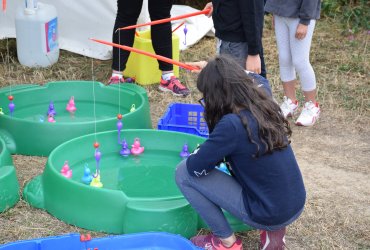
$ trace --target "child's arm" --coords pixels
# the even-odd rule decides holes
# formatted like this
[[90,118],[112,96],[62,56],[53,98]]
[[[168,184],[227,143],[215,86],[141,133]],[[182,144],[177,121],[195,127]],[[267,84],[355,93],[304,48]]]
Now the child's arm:
[[244,29],[245,38],[248,45],[248,55],[255,55],[260,54],[262,45],[262,33],[264,14],[264,1],[260,0],[239,0],[239,4],[240,8],[242,21]]
[[305,38],[307,34],[308,28],[308,26],[304,24],[299,23],[297,26],[296,32],[295,34],[295,38],[298,38],[296,39],[301,40]]
[[246,69],[252,72],[259,74],[261,73],[261,60],[259,54],[255,55],[248,55],[246,61]]
[[208,2],[204,8],[203,10],[210,9],[210,11],[207,15],[207,17],[211,17],[213,12],[213,6],[212,2]]
[[298,15],[300,19],[299,23],[297,27],[295,37],[299,40],[301,40],[305,38],[307,33],[308,27],[310,23],[310,21],[315,12],[317,8],[317,4],[321,4],[319,0],[304,0],[302,3],[300,10]]
[[189,174],[193,176],[199,177],[207,175],[210,171],[214,169],[217,163],[221,161],[224,157],[232,153],[236,149],[237,145],[237,139],[236,128],[228,116],[230,115],[225,115],[221,120],[216,126],[210,135],[209,139],[200,146],[199,150],[195,153],[189,156],[187,160],[187,166]]
[[310,24],[311,16],[312,18],[313,14],[317,8],[318,4],[320,4],[320,1],[316,0],[303,0],[301,6],[300,10],[298,15],[300,19],[299,23],[307,26],[308,25]]
[[262,33],[264,14],[264,1],[258,0],[239,0],[239,4],[240,8],[242,21],[244,29],[245,38],[248,45],[248,56],[246,59],[246,69],[252,71],[256,73],[261,73],[261,63],[259,55],[261,53],[262,43]]
[[207,64],[207,62],[205,61],[198,61],[196,62],[186,62],[186,64],[192,66],[196,68],[198,68],[198,70],[193,70],[190,72],[196,73],[200,73],[200,72]]

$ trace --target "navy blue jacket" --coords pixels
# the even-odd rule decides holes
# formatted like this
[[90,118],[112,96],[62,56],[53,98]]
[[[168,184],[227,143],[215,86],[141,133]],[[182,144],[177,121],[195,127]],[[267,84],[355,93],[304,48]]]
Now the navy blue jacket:
[[[306,194],[301,173],[290,145],[282,150],[276,150],[271,154],[265,154],[256,158],[252,156],[256,153],[256,146],[250,142],[248,135],[239,117],[235,114],[226,114],[219,122],[207,140],[203,143],[195,154],[190,155],[187,161],[187,167],[190,175],[200,177],[207,175],[209,172],[214,170],[216,164],[221,161],[225,157],[231,166],[234,178],[239,182],[243,189],[244,203],[251,220],[262,225],[270,226],[274,225],[278,225],[286,222],[299,212],[304,207]],[[243,111],[241,114],[247,118],[253,139],[263,148],[258,137],[258,126],[256,120],[249,111]]]
[[229,42],[247,42],[248,46],[248,55],[254,55],[261,54],[262,42],[262,35],[264,15],[264,1],[258,0],[212,0],[213,8],[213,12],[212,16],[216,33],[215,35],[220,39]]

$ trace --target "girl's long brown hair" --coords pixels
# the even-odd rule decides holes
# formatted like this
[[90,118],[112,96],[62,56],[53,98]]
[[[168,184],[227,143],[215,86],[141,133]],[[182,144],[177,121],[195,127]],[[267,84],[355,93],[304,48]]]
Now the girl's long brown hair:
[[[231,113],[237,114],[240,118],[249,136],[249,140],[258,147],[255,156],[257,157],[262,154],[269,153],[276,149],[281,149],[286,147],[290,142],[286,137],[290,137],[292,132],[289,123],[284,117],[278,104],[267,94],[263,88],[258,88],[257,84],[245,72],[233,59],[223,56],[219,56],[208,62],[207,66],[202,70],[198,77],[197,84],[198,90],[203,93],[203,97],[205,101],[205,119],[211,133],[216,125],[224,115]],[[261,150],[260,145],[253,140],[247,118],[239,113],[243,110],[249,110],[257,121],[258,125],[258,135],[260,140],[264,147],[264,152],[260,152]]]

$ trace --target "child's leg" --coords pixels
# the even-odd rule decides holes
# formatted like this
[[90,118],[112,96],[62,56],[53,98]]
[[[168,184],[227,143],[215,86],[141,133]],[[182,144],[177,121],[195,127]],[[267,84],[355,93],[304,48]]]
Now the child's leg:
[[292,102],[296,102],[297,101],[296,94],[296,88],[297,80],[293,80],[291,81],[283,82],[283,84],[284,96],[285,96],[292,100]]
[[305,98],[305,102],[313,101],[311,102],[316,103],[316,87],[314,90],[310,91],[303,91],[304,97]]
[[306,36],[303,40],[298,40],[295,36],[296,30],[300,19],[289,19],[290,35],[290,44],[293,64],[300,78],[301,87],[304,93],[305,99],[306,102],[311,101],[314,103],[317,101],[315,100],[316,94],[316,79],[315,74],[309,59],[310,50],[312,38],[315,26],[315,20],[311,20],[310,24],[309,24]]
[[244,206],[241,186],[234,180],[234,178],[218,170],[211,171],[208,175],[201,178],[190,176],[187,170],[186,161],[182,161],[178,166],[176,170],[176,181],[179,188],[185,197],[196,211],[197,211],[213,232],[213,234],[220,238],[227,238],[234,234],[222,211],[221,207],[228,211],[240,219],[247,216]]
[[[125,0],[117,0],[117,13],[113,33],[113,42],[116,43],[132,47],[134,40],[134,35],[135,31],[134,29],[117,31],[116,30],[123,27],[136,24],[141,10],[142,4],[142,0],[133,1]],[[113,47],[113,55],[112,68],[116,73],[121,72],[125,69],[126,65],[130,52]]]
[[[151,35],[153,47],[156,53],[157,54],[168,58],[172,58],[172,37],[171,22],[151,26]],[[151,0],[147,2],[151,21],[155,21],[161,19],[168,18],[172,15],[170,13],[173,1],[171,0]],[[160,71],[173,71],[173,65],[162,61],[158,60],[159,66]]]
[[313,126],[319,117],[320,113],[320,108],[316,100],[316,79],[314,71],[310,63],[309,58],[311,43],[315,25],[315,20],[311,20],[311,21],[307,28],[307,33],[304,39],[298,40],[295,36],[296,30],[299,22],[298,18],[293,18],[288,20],[289,25],[290,29],[290,42],[292,57],[293,64],[300,78],[301,86],[303,93],[305,97],[305,103],[303,107],[302,111],[295,123],[301,126]]
[[287,18],[282,17],[274,15],[274,17],[276,38],[279,55],[280,76],[283,83],[284,93],[285,97],[286,96],[294,102],[296,101],[295,87],[296,81],[296,75],[295,70],[293,65],[292,56],[290,45],[290,41],[289,37],[290,35],[290,31],[286,21],[287,21]]

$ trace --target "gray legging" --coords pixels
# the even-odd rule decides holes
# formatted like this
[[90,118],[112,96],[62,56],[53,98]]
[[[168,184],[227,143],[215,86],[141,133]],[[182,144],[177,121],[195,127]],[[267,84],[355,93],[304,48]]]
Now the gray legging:
[[207,176],[198,177],[190,176],[187,170],[186,159],[177,165],[176,174],[176,183],[184,196],[198,213],[217,237],[224,238],[231,236],[233,232],[223,213],[221,208],[227,211],[246,224],[258,229],[269,231],[279,230],[297,219],[303,210],[298,213],[288,221],[280,225],[269,226],[261,225],[252,221],[247,214],[244,204],[241,185],[232,177],[220,171],[216,170],[211,171]]
[[281,80],[284,82],[288,82],[296,79],[296,70],[300,78],[302,91],[311,91],[316,89],[316,79],[314,71],[309,60],[309,56],[312,38],[315,26],[315,20],[311,20],[308,29],[305,39],[299,40],[294,37],[299,23],[299,18],[290,18],[274,15],[275,28],[276,38],[279,56],[280,74]]

